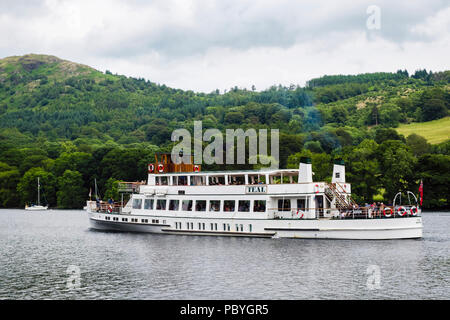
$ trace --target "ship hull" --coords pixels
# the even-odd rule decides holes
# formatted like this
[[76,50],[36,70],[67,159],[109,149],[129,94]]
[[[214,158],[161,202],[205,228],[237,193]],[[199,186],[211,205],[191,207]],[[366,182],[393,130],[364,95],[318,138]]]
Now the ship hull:
[[[184,235],[230,236],[239,237],[295,238],[302,239],[343,239],[366,240],[407,239],[422,238],[422,217],[411,217],[384,219],[309,219],[305,220],[301,219],[224,219],[181,217],[146,217],[162,223],[142,223],[142,216],[93,213],[89,212],[89,218],[92,229],[112,231]],[[117,217],[119,221],[105,221],[109,217]],[[193,228],[188,229],[184,226],[188,223],[192,223]],[[120,221],[125,216],[128,222]],[[133,217],[137,222],[129,222]],[[229,225],[229,229],[224,226]],[[214,224],[218,226],[213,228]]]

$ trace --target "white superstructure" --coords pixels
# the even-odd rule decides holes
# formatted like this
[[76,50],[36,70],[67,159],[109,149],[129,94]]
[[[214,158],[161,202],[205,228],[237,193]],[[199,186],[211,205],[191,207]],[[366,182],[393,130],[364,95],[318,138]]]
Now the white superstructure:
[[166,169],[171,163],[151,165],[147,184],[135,185],[135,191],[126,205],[99,204],[94,201],[88,201],[88,213],[93,229],[169,234],[266,237],[351,239],[397,239],[422,237],[422,221],[418,206],[389,206],[359,208],[351,199],[351,185],[345,181],[345,167],[342,162],[334,165],[332,183],[312,181],[311,161],[305,160],[300,163],[299,169],[286,169],[255,171],[237,171],[201,172],[196,165],[190,172],[175,172]]

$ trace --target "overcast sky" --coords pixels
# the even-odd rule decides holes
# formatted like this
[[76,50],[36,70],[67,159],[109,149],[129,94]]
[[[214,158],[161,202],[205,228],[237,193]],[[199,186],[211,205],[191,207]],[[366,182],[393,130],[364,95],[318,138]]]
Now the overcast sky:
[[[31,53],[48,54],[94,67],[99,70],[143,78],[172,87],[207,92],[217,88],[222,91],[235,86],[250,89],[254,84],[257,90],[263,90],[274,84],[298,84],[303,86],[307,80],[326,74],[352,74],[383,71],[392,72],[403,68],[411,72],[421,68],[436,71],[449,70],[450,44],[450,0],[363,1],[347,0],[334,1],[236,0],[167,0],[161,1],[123,0],[0,0],[0,58]],[[372,8],[373,4],[379,8],[379,16]]]

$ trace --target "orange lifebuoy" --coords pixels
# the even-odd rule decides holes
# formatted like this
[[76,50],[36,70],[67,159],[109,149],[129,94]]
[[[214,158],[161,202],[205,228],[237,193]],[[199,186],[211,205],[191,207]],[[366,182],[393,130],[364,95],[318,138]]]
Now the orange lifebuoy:
[[164,173],[164,165],[163,164],[159,164],[158,167],[158,172],[162,173],[163,171]]
[[148,171],[149,173],[153,173],[154,171],[154,164],[149,164],[148,167]]
[[[383,213],[385,217],[391,217],[393,212],[392,208],[387,207],[387,208],[384,209]],[[386,212],[388,209],[390,212],[388,215]]]

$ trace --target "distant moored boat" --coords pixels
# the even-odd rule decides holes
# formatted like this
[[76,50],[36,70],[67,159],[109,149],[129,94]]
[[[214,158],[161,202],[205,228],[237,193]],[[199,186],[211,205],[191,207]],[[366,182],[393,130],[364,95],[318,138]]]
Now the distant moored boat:
[[40,186],[39,177],[37,178],[38,184],[38,198],[37,203],[35,206],[34,204],[30,206],[26,205],[25,208],[25,210],[38,211],[47,210],[48,208],[48,206],[42,206],[40,202]]

